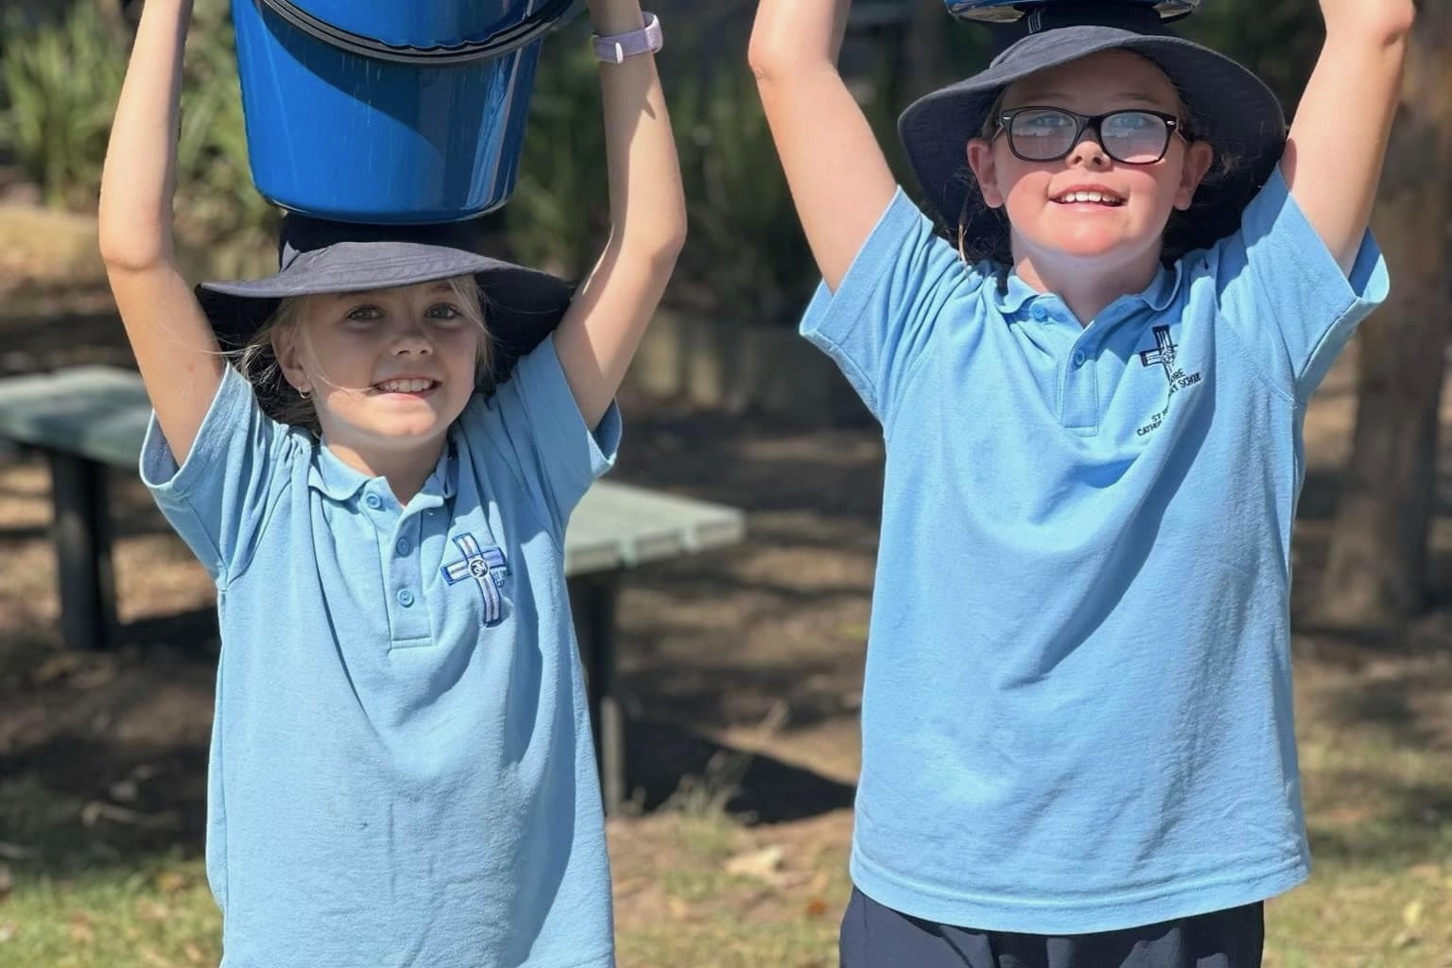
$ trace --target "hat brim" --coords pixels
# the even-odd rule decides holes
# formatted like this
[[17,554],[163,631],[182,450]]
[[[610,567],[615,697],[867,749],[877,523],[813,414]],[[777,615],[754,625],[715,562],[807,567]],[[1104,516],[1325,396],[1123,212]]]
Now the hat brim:
[[1148,35],[1120,28],[1077,24],[1031,35],[1014,44],[977,76],[927,95],[910,106],[900,118],[899,131],[910,165],[942,230],[954,238],[961,225],[968,240],[996,237],[1007,231],[1002,212],[967,203],[977,191],[967,165],[966,142],[982,133],[989,112],[1005,87],[1033,74],[1109,50],[1129,50],[1150,60],[1175,83],[1192,115],[1194,137],[1211,143],[1226,171],[1203,182],[1187,217],[1179,220],[1178,237],[1166,240],[1166,250],[1175,254],[1209,246],[1238,229],[1242,209],[1269,178],[1284,149],[1286,128],[1283,111],[1275,96],[1259,78],[1231,58],[1175,35]]
[[573,299],[573,286],[549,274],[452,247],[414,243],[352,242],[332,246],[313,257],[304,256],[272,276],[248,281],[203,283],[196,288],[196,295],[224,349],[244,347],[278,310],[283,298],[395,288],[474,275],[482,293],[485,318],[493,349],[492,383],[507,381],[517,361],[537,347],[558,325]]

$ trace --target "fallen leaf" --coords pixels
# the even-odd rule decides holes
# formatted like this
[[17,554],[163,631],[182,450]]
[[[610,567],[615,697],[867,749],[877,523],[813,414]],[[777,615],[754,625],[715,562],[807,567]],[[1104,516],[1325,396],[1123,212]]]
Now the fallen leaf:
[[1420,899],[1409,902],[1405,905],[1402,912],[1402,918],[1405,925],[1409,928],[1415,927],[1420,922],[1423,911],[1423,903]]
[[1391,943],[1393,947],[1398,949],[1411,947],[1418,943],[1419,937],[1416,933],[1409,931],[1402,931],[1393,938]]
[[119,803],[133,803],[139,798],[139,788],[137,783],[129,778],[110,785],[108,789],[111,798]]
[[682,920],[686,919],[690,912],[689,905],[682,899],[675,897],[669,897],[667,900],[667,906],[672,916],[677,920]]
[[784,855],[782,848],[777,845],[770,845],[763,848],[738,855],[729,859],[725,865],[725,871],[729,874],[757,879],[775,886],[781,882],[780,870]]
[[8,943],[14,940],[18,935],[18,928],[15,924],[7,922],[0,922],[0,944]]
[[96,825],[100,820],[105,819],[114,822],[152,829],[174,828],[179,825],[175,811],[165,811],[155,814],[144,814],[137,811],[100,801],[92,801],[83,808],[80,815],[83,824],[88,827]]
[[75,688],[85,690],[94,689],[108,684],[116,678],[117,673],[114,666],[108,665],[99,665],[87,670],[79,671],[72,677],[72,684]]
[[202,952],[196,944],[188,941],[183,948],[183,953],[189,962],[196,964],[201,964],[205,960]]
[[81,660],[76,654],[66,653],[50,659],[43,663],[33,671],[31,677],[33,682],[38,685],[46,685],[72,674],[81,668]]
[[806,904],[806,916],[811,919],[819,919],[825,916],[828,910],[827,904],[821,897],[814,897]]

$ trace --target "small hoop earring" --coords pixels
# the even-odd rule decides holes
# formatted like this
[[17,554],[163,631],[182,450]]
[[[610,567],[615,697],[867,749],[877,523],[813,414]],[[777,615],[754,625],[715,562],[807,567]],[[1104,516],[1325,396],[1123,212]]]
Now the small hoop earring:
[[299,388],[297,391],[300,397],[305,400],[310,398],[311,394],[311,391]]

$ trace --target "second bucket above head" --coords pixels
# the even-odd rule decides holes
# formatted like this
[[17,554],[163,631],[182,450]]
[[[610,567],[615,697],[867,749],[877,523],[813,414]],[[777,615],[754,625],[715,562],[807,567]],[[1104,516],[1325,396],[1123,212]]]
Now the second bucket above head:
[[468,219],[504,205],[514,188],[541,42],[546,34],[574,10],[573,0],[231,0],[252,176],[259,193],[283,208],[333,220],[388,223],[422,223]]
[[[949,12],[960,19],[992,23],[1016,22],[1035,8],[1057,3],[1076,2],[1076,0],[943,0]],[[1164,20],[1175,20],[1194,12],[1200,5],[1201,0],[1118,0],[1122,3],[1154,7]]]

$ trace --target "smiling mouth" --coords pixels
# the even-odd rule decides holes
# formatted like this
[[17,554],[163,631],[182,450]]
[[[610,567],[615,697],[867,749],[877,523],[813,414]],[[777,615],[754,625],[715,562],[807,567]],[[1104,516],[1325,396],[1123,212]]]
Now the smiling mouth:
[[408,394],[413,395],[426,393],[439,386],[439,382],[435,380],[419,378],[407,378],[382,381],[373,385],[375,391],[386,394]]
[[1126,201],[1122,198],[1113,194],[1095,191],[1071,191],[1053,198],[1052,201],[1059,204],[1091,204],[1109,207],[1121,207]]

